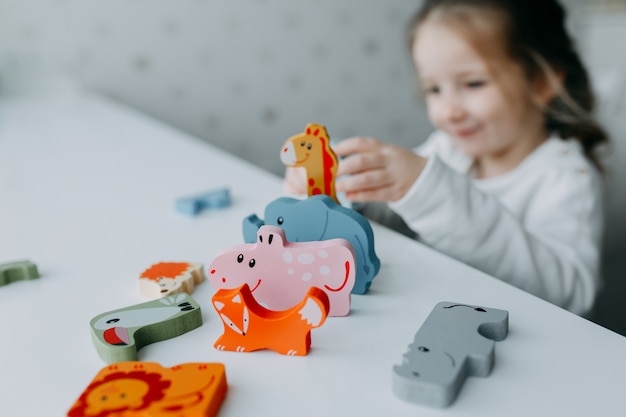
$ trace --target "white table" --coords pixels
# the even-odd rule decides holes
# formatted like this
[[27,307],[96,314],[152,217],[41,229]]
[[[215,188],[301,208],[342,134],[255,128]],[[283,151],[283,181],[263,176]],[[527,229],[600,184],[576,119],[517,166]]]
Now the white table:
[[[198,261],[207,264],[219,250],[242,242],[241,221],[246,214],[262,214],[266,203],[283,194],[279,178],[115,102],[79,91],[64,95],[0,99],[0,262],[29,258],[37,264],[42,275],[39,280],[16,282],[0,287],[0,416],[62,416],[104,364],[91,344],[89,322],[96,314],[148,301],[137,292],[137,274],[158,261]],[[312,349],[306,357],[288,357],[269,351],[246,353],[216,351],[213,346],[223,327],[209,301],[214,291],[206,281],[191,295],[202,306],[203,326],[181,336],[140,349],[138,358],[168,367],[184,362],[223,362],[230,388],[219,415],[226,416],[483,416],[618,416],[626,410],[626,339],[379,226],[373,225],[382,268],[367,295],[353,296],[350,316],[330,319],[320,328],[312,330]],[[510,331],[507,339],[496,344],[496,364],[490,378],[469,378],[453,406],[439,411],[398,400],[391,391],[391,373],[434,305],[440,301],[451,301],[509,310]],[[188,218],[174,211],[175,198],[220,186],[232,187],[233,207]]]

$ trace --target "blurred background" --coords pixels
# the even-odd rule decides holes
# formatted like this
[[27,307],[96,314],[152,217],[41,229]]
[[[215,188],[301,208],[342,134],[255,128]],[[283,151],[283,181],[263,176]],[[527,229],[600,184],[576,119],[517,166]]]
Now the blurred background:
[[[419,5],[419,0],[236,0],[0,0],[0,97],[61,91],[78,85],[124,103],[239,156],[280,176],[284,170],[278,156],[282,143],[310,122],[324,124],[333,139],[364,134],[408,147],[418,145],[432,131],[419,96],[406,40],[406,24]],[[598,115],[612,135],[614,146],[608,159],[607,228],[603,266],[607,284],[590,319],[626,335],[626,0],[565,0],[571,31],[590,70],[599,99]]]

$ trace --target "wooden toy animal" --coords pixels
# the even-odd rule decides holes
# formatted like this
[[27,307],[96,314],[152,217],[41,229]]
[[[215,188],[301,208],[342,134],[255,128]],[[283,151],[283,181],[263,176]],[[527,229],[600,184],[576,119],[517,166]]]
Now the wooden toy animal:
[[227,392],[227,383],[224,365],[220,363],[186,363],[167,368],[152,362],[122,362],[102,368],[67,413],[67,417],[169,417],[194,416],[211,417],[216,416]]
[[194,216],[207,209],[217,209],[231,206],[230,188],[219,188],[221,189],[211,190],[197,195],[180,198],[176,200],[175,205],[177,211],[185,215]]
[[216,349],[243,352],[247,352],[262,349],[270,349],[285,355],[298,356],[304,356],[309,352],[311,341],[310,330],[322,325],[328,315],[329,309],[329,301],[325,292],[315,287],[310,287],[300,303],[284,311],[275,311],[267,309],[259,304],[255,299],[248,285],[244,283],[242,287],[231,289],[219,289],[212,298],[213,305],[223,322],[224,332],[214,344]]
[[310,123],[306,127],[304,132],[291,137],[285,143],[282,148],[280,158],[284,165],[291,167],[305,167],[307,176],[307,190],[309,196],[323,194],[330,196],[334,201],[338,202],[335,190],[335,178],[338,165],[337,157],[330,146],[330,140],[325,127],[321,125]]
[[199,263],[175,262],[160,262],[153,265],[140,274],[139,281],[139,288],[140,294],[154,299],[162,298],[166,296],[183,292],[190,294],[194,291],[196,285],[200,284],[205,278],[203,264]]
[[0,286],[2,286],[16,281],[25,280],[30,280],[38,278],[40,276],[36,265],[33,262],[26,260],[17,261],[0,264]]
[[235,245],[220,252],[210,263],[208,276],[209,281],[214,288],[237,288],[245,283],[249,285],[257,301],[262,305],[273,310],[283,310],[291,307],[300,302],[310,287],[314,286],[324,290],[330,301],[330,316],[346,316],[350,310],[350,294],[355,281],[355,257],[350,243],[344,239],[335,239],[319,242],[290,242],[286,240],[284,230],[276,226],[262,226],[258,231],[258,239],[256,243]]
[[108,363],[137,360],[137,351],[146,345],[178,336],[196,328],[202,324],[202,320],[200,307],[188,294],[182,293],[101,314],[95,317],[90,321],[92,340],[101,358]]
[[259,219],[254,213],[243,220],[243,229],[244,241],[250,243],[256,241],[256,235],[259,228],[264,225],[280,226],[285,232],[286,238],[293,242],[320,241],[337,238],[346,239],[352,244],[356,259],[356,281],[351,293],[358,294],[364,294],[368,291],[372,281],[378,273],[380,268],[380,261],[376,254],[375,249],[374,235],[370,224],[366,218],[354,210],[340,205],[325,195],[320,195],[301,200],[285,197],[279,198],[269,203],[265,209],[264,220]]
[[471,375],[485,377],[491,373],[494,362],[495,341],[500,341],[506,338],[508,331],[508,311],[446,302],[442,302],[437,304],[417,333],[408,351],[404,355],[402,364],[393,368],[392,388],[395,395],[404,400],[433,407],[447,407],[455,400],[466,378]]

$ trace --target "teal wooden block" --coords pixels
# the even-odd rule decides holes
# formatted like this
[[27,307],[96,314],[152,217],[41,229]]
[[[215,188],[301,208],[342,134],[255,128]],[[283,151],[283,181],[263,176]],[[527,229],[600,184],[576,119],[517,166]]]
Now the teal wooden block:
[[135,361],[138,357],[138,350],[147,345],[172,338],[181,335],[202,325],[201,308],[187,293],[181,293],[164,298],[104,313],[93,318],[90,322],[92,341],[102,359],[109,364],[126,361]]
[[40,276],[36,265],[32,262],[27,260],[23,260],[0,264],[0,286],[8,284],[12,282],[23,280],[30,280],[38,278]]

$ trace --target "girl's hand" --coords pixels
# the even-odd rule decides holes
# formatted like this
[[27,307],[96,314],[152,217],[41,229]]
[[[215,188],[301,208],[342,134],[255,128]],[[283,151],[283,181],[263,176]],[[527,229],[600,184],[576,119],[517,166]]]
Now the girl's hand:
[[381,201],[392,202],[400,199],[405,195],[421,173],[426,163],[426,159],[407,149],[393,145],[384,143],[376,139],[364,137],[353,137],[339,142],[333,148],[338,157],[346,157],[340,161],[336,177],[350,175],[336,182],[336,192],[344,192],[348,200],[361,202],[372,201]]
[[301,167],[286,167],[283,183],[284,188],[288,193],[296,195],[308,194],[307,183],[306,169]]

